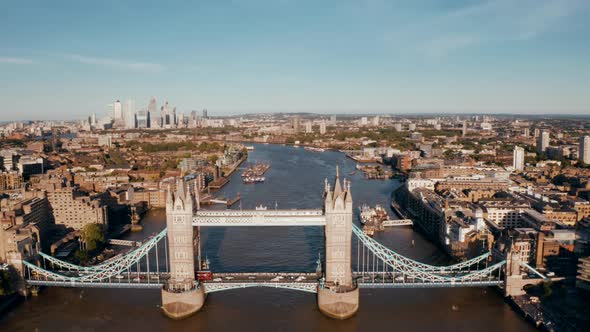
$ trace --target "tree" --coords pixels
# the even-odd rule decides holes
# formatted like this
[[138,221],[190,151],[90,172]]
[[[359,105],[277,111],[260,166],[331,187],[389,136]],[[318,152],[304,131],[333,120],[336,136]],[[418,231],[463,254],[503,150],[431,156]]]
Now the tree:
[[208,155],[208,160],[213,164],[215,164],[217,161],[219,157],[216,155],[210,155],[209,157]]
[[91,251],[96,249],[104,244],[106,240],[105,238],[104,229],[103,225],[99,224],[92,223],[84,226],[82,230],[81,235],[82,240],[85,244],[87,251]]

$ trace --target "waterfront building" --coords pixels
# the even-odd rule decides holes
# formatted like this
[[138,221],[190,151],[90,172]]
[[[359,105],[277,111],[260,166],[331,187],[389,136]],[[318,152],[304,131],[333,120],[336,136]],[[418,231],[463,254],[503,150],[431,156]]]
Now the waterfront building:
[[516,170],[523,170],[524,168],[525,152],[524,148],[517,146],[515,146],[513,152],[513,168]]
[[71,187],[59,188],[55,190],[47,192],[47,196],[52,210],[54,219],[56,224],[60,224],[78,230],[82,229],[85,225],[93,223],[98,224],[108,225],[108,208],[101,200],[95,196],[86,196]]
[[306,134],[310,134],[314,132],[313,131],[312,122],[311,121],[307,121],[305,125],[305,132]]
[[590,136],[582,136],[581,138],[580,136],[579,147],[579,160],[585,164],[590,165]]
[[141,202],[146,202],[149,207],[160,208],[166,208],[166,191],[162,189],[147,190],[141,189],[134,189],[132,200],[129,203],[134,204]]

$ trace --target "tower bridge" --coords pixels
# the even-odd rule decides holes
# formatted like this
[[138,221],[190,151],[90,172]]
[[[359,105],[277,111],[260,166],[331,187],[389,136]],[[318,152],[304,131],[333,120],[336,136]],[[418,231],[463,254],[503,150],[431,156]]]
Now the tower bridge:
[[[37,262],[23,262],[24,277],[29,286],[140,288],[161,289],[163,312],[171,318],[180,319],[196,313],[206,302],[206,294],[251,287],[269,287],[316,293],[318,305],[321,312],[332,318],[345,319],[355,314],[359,307],[359,288],[403,288],[478,287],[501,286],[507,295],[521,294],[523,285],[540,282],[545,278],[524,279],[521,269],[533,269],[519,260],[518,253],[508,255],[506,260],[492,262],[489,253],[467,261],[447,266],[436,266],[418,262],[395,252],[365,234],[353,222],[353,204],[349,181],[340,182],[338,168],[333,185],[325,181],[323,209],[287,210],[200,210],[198,189],[190,188],[179,182],[174,193],[169,189],[167,193],[166,215],[167,227],[159,233],[136,245],[131,251],[94,266],[84,267],[62,261],[41,253]],[[195,273],[195,239],[194,226],[215,226],[219,227],[248,226],[313,226],[324,227],[325,251],[323,269],[320,260],[316,272],[284,273],[212,273],[206,281],[197,279]]]

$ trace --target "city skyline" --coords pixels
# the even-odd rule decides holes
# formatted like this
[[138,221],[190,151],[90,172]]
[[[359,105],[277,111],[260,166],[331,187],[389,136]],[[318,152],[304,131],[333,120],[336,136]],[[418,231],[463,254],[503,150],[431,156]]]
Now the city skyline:
[[52,2],[50,7],[37,3],[1,4],[2,11],[12,13],[0,23],[1,30],[13,32],[0,37],[0,97],[3,101],[2,120],[51,119],[85,119],[89,114],[105,112],[106,105],[116,100],[135,100],[137,109],[146,108],[152,95],[160,102],[170,100],[182,114],[207,108],[217,115],[232,115],[256,112],[291,112],[380,114],[387,113],[448,113],[589,114],[590,98],[584,88],[590,83],[590,48],[585,38],[590,29],[586,24],[590,3],[580,0],[496,1],[430,1],[422,2],[350,1],[318,4],[310,2],[276,1],[235,1],[228,4],[176,2],[164,8],[133,1],[122,3],[111,1],[89,4],[64,1]]

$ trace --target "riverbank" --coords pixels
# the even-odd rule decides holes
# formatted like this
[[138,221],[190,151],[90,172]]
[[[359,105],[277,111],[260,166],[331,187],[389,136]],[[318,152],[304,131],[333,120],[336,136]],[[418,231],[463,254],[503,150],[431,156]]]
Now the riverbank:
[[[501,288],[497,287],[492,287],[499,296],[503,297],[505,301],[513,310],[526,321],[536,328],[542,331],[557,331],[555,321],[552,314],[546,310],[543,310],[540,303],[535,303],[535,301],[531,301],[531,297],[527,295],[515,297],[505,297]],[[391,205],[392,209],[406,218],[410,217],[414,221],[414,225],[418,226],[417,230],[424,234],[427,238],[431,239],[432,243],[438,247],[444,252],[452,259],[456,262],[456,258],[450,255],[437,240],[432,241],[432,240],[423,227],[422,229],[420,222],[416,222],[417,217],[398,203],[397,202],[401,195],[406,195],[408,194],[403,185],[401,185],[392,191],[391,198]]]
[[[57,288],[47,287],[41,296],[31,299],[16,309],[1,322],[3,331],[63,330],[66,326],[76,330],[101,331],[159,330],[172,332],[189,330],[226,331],[315,331],[330,332],[353,331],[388,331],[393,324],[400,331],[444,331],[456,329],[482,332],[511,331],[531,332],[535,330],[515,313],[495,294],[480,288],[400,289],[362,289],[360,293],[360,311],[347,321],[330,320],[318,311],[316,297],[308,293],[270,288],[249,288],[211,294],[202,312],[183,321],[172,321],[160,314],[161,294],[158,290]],[[211,261],[211,270],[222,272],[290,272],[315,271],[318,253],[325,254],[324,230],[320,227],[202,227],[203,254]],[[260,144],[250,153],[249,160],[263,160],[271,162],[273,167],[266,173],[267,183],[257,187],[243,184],[237,171],[230,181],[218,194],[229,198],[241,193],[244,208],[249,209],[261,204],[287,209],[322,208],[325,179],[334,180],[336,164],[340,167],[341,176],[355,171],[355,162],[334,151],[320,153],[285,146]],[[404,256],[431,265],[448,265],[448,257],[418,233],[407,227],[395,227],[374,235],[376,241]],[[364,179],[358,172],[350,177],[354,209],[363,204],[389,206],[392,189],[398,185],[396,180],[373,181]],[[143,232],[125,234],[125,239],[139,241],[165,227],[165,212],[151,210],[142,222]],[[355,244],[351,256],[357,257]]]

